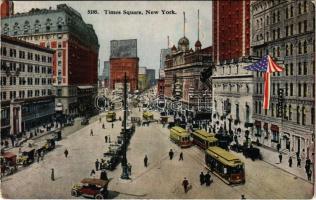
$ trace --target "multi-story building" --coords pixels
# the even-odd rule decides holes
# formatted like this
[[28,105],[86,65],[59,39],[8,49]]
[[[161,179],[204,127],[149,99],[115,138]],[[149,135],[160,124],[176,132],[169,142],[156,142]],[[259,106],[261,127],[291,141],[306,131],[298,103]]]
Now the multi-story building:
[[132,92],[137,91],[138,83],[138,79],[139,59],[137,56],[137,39],[130,39],[128,40],[112,40],[111,43],[110,67],[110,89],[116,89],[122,85],[124,78],[125,73],[126,73],[129,84],[128,90]]
[[212,76],[213,98],[213,115],[212,126],[214,132],[229,133],[237,133],[248,134],[252,133],[253,125],[252,117],[253,105],[252,101],[253,81],[253,72],[244,70],[243,67],[250,65],[252,61],[248,59],[250,47],[250,0],[244,1],[217,1],[213,3],[213,53],[214,61],[216,65]]
[[86,24],[81,17],[80,13],[65,4],[59,4],[56,9],[40,9],[34,8],[28,12],[24,13],[18,13],[1,19],[1,34],[12,36],[44,47],[50,48],[56,50],[53,59],[53,78],[54,92],[56,96],[56,105],[62,106],[62,112],[67,115],[80,113],[83,114],[88,110],[93,108],[93,96],[97,93],[98,54],[99,48],[98,39],[91,24]]
[[147,69],[146,67],[139,67],[138,78],[138,90],[141,92],[146,91],[144,90],[148,89],[148,84]]
[[178,98],[182,102],[184,107],[195,110],[197,110],[200,103],[209,107],[211,103],[211,88],[207,88],[200,80],[201,71],[211,67],[212,59],[211,55],[212,53],[212,47],[209,47],[202,49],[202,43],[198,40],[195,44],[195,51],[189,48],[189,41],[186,37],[182,37],[178,43],[178,49],[174,45],[171,50],[171,55],[167,55],[166,57],[164,93],[165,96],[171,98]]
[[[274,73],[271,75],[270,104],[269,110],[262,110],[263,98],[263,79],[261,73],[256,73],[254,79],[256,83],[253,96],[254,100],[254,104],[253,117],[255,121],[255,133],[260,142],[264,145],[275,148],[279,142],[282,150],[288,150],[292,153],[308,153],[310,145],[313,144],[315,132],[315,7],[310,0],[299,1],[282,0],[278,1],[256,1],[252,2],[251,7],[252,20],[251,43],[253,54],[260,57],[268,54],[276,58],[283,60],[284,71],[279,73]],[[284,94],[281,100],[282,105],[278,102],[280,99],[278,93],[281,89]]]
[[8,17],[12,15],[13,15],[14,9],[14,5],[13,1],[6,0],[2,0],[1,7],[1,20],[4,17]]
[[155,73],[155,69],[146,69],[146,71],[148,82],[147,80],[148,84],[148,87],[151,87],[155,85],[156,84]]
[[98,84],[102,87],[108,88],[109,87],[110,73],[110,62],[108,61],[104,61],[104,67],[102,72],[100,76],[99,74],[99,78],[100,84]]
[[46,122],[51,122],[53,116],[55,112],[54,96],[52,94],[52,70],[53,66],[52,59],[54,54],[53,50],[45,48],[7,36],[1,35],[1,94],[1,137],[4,138],[9,136],[18,134],[33,127]]
[[171,48],[166,48],[168,49],[161,49],[160,56],[160,60],[159,77],[157,87],[157,96],[164,96],[164,87],[165,70],[164,72],[166,56],[171,54]]

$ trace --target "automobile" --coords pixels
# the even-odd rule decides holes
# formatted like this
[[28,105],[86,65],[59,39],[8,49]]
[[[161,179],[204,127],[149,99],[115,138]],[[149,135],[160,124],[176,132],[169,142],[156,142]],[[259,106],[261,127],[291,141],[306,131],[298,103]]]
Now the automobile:
[[17,171],[17,165],[16,161],[17,155],[11,152],[3,152],[0,157],[1,165],[1,175],[8,175],[12,174]]
[[81,120],[81,125],[88,125],[89,123],[89,119],[85,118],[83,118],[82,122]]
[[112,171],[113,170],[114,170],[119,163],[121,159],[121,157],[117,155],[112,155],[114,156],[109,156],[105,157],[104,169]]
[[28,165],[34,162],[35,150],[35,149],[31,147],[27,147],[27,148],[22,149],[18,159],[17,158],[17,163],[24,166]]
[[74,184],[71,190],[71,195],[77,197],[81,196],[90,198],[99,199],[106,199],[108,196],[108,191],[107,189],[109,181],[108,180],[104,180],[93,178],[85,178],[81,180],[80,184]]

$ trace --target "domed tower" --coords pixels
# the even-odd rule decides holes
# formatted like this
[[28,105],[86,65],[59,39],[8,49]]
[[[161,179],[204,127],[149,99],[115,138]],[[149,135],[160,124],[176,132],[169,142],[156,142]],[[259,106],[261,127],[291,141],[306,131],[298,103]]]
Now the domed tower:
[[183,12],[184,18],[184,27],[183,25],[184,36],[181,38],[180,39],[178,42],[178,50],[181,51],[185,52],[189,50],[189,42],[188,38],[185,37],[185,20],[186,22],[185,17],[185,12]]
[[198,38],[195,44],[195,51],[201,50],[202,45],[200,41],[199,40],[199,9],[198,12]]
[[180,39],[178,42],[178,49],[184,52],[188,51],[189,49],[189,42],[188,38],[186,38],[185,36],[181,38]]

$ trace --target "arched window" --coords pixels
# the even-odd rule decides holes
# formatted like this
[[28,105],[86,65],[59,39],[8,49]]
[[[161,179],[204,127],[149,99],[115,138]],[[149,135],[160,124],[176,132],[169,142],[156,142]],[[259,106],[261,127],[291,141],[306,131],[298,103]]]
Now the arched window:
[[290,47],[290,55],[293,55],[293,44],[291,42]]
[[299,41],[298,46],[298,54],[301,54],[302,52],[302,46],[301,41]]
[[286,56],[290,55],[289,54],[289,46],[290,45],[286,44]]

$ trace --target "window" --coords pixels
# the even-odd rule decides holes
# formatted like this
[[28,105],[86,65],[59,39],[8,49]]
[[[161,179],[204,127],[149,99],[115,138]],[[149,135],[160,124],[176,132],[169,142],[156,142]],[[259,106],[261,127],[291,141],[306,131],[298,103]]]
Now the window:
[[259,101],[259,114],[261,114],[261,101]]
[[47,58],[48,62],[48,63],[52,63],[52,58],[50,57]]
[[302,125],[305,125],[305,120],[306,116],[305,112],[305,108],[303,105],[302,110]]
[[294,33],[293,31],[294,29],[293,24],[291,24],[290,27],[290,35],[291,37]]
[[301,97],[301,84],[299,83],[297,87],[298,91],[298,96]]
[[274,117],[274,104],[272,102],[271,107],[271,116]]
[[46,56],[42,56],[42,62],[46,62]]
[[255,113],[258,113],[258,102],[256,100],[255,105]]
[[303,85],[303,96],[306,97],[307,95],[307,84],[305,82]]
[[293,44],[290,44],[290,55],[293,55]]
[[286,83],[285,86],[285,96],[288,96],[288,83]]
[[302,67],[300,61],[298,64],[298,75],[301,75],[302,71]]
[[62,48],[61,42],[58,42],[58,48]]
[[304,32],[307,32],[307,20],[304,20]]
[[273,83],[272,88],[272,92],[274,96],[275,94],[275,83]]
[[293,17],[293,12],[294,14],[293,10],[293,6],[291,6],[290,9],[290,17]]
[[287,6],[286,11],[286,19],[290,18],[289,17],[289,10]]
[[290,45],[286,44],[286,50],[285,55],[288,56],[289,54],[289,46]]
[[6,77],[1,77],[1,85],[6,85]]
[[288,70],[288,64],[285,64],[285,68],[286,76],[288,76],[288,72],[289,68]]
[[290,83],[290,96],[293,96],[293,83]]
[[298,46],[298,54],[301,54],[302,52],[302,46],[301,41],[299,41]]
[[307,53],[307,43],[308,42],[304,41],[303,46],[303,52],[306,53]]
[[312,84],[312,97],[315,97],[315,84]]
[[293,75],[293,63],[291,63],[290,66],[290,75]]
[[239,104],[236,104],[236,119],[239,120],[240,119],[239,116]]
[[303,69],[304,75],[307,75],[307,62],[304,62],[303,65]]
[[292,112],[291,105],[289,105],[289,120],[292,120]]
[[299,3],[298,6],[298,14],[302,14],[301,5],[301,3]]
[[250,120],[250,108],[246,103],[246,122],[249,122]]

